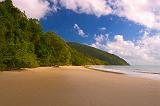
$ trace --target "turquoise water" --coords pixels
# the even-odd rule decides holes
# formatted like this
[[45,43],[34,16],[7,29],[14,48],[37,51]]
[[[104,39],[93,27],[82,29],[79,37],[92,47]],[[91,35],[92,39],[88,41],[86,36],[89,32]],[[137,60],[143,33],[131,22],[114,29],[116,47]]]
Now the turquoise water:
[[99,65],[95,66],[90,66],[90,68],[97,69],[101,70],[106,71],[116,72],[126,74],[130,76],[144,77],[147,78],[153,79],[160,80],[160,66],[108,66],[102,65]]

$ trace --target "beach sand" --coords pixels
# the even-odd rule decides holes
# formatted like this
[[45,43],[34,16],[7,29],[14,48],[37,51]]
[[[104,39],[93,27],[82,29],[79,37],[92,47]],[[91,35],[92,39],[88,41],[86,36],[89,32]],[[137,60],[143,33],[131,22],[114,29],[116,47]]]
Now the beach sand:
[[26,71],[16,72],[0,72],[0,106],[160,106],[160,81],[134,77],[130,77],[126,75],[110,73],[92,70],[81,67],[62,67],[58,68],[48,67],[40,67],[42,68],[28,69]]

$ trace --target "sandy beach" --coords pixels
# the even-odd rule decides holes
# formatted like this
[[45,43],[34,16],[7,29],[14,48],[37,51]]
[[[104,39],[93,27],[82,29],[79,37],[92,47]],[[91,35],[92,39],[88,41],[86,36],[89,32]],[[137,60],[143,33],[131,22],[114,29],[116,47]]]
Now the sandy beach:
[[88,69],[81,67],[62,67],[58,68],[48,67],[39,67],[41,68],[29,69],[25,70],[27,71],[15,72],[0,72],[0,106],[160,106],[160,81],[134,77],[130,77],[126,75],[110,73],[93,70]]

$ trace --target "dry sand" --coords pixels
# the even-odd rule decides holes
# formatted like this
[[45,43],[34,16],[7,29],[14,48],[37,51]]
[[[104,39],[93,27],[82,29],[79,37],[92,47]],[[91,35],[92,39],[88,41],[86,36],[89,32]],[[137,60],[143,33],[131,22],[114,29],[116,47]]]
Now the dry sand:
[[160,81],[146,79],[133,77],[129,77],[125,75],[102,72],[88,69],[81,67],[65,67],[57,68],[45,67],[47,68],[40,67],[42,68],[29,69],[28,71],[20,72],[0,72],[0,106],[160,106]]

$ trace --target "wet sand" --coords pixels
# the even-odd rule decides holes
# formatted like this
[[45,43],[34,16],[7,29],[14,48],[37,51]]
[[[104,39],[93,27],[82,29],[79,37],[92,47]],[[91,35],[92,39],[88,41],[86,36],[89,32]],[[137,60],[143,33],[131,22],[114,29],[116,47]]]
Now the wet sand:
[[48,67],[40,67],[42,68],[29,69],[25,71],[17,72],[0,72],[0,106],[160,106],[160,81],[134,77],[130,77],[126,75],[110,73],[93,70],[88,69],[81,67],[62,67],[58,68]]

